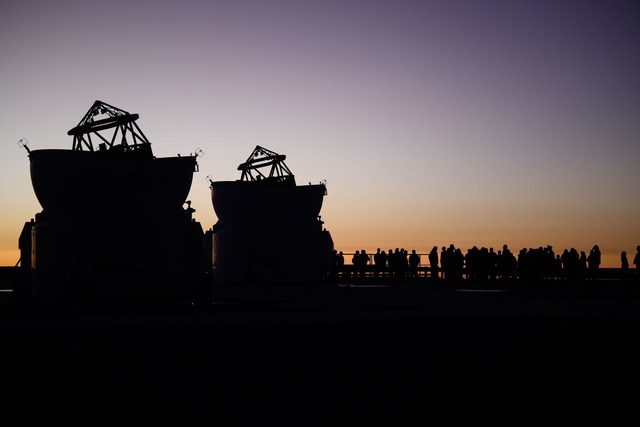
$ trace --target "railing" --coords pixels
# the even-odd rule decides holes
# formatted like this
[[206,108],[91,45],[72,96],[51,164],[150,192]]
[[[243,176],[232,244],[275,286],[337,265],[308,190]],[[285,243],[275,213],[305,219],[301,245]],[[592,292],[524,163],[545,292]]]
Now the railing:
[[[391,277],[395,274],[409,277],[412,273],[411,268],[393,271],[388,267],[380,268],[370,263],[363,268],[359,268],[352,264],[346,264],[339,268],[339,273],[355,275],[360,274],[364,277]],[[599,268],[595,277],[591,276],[589,270],[585,274],[586,279],[616,280],[625,278],[629,279],[639,276],[638,272],[633,267],[625,271],[620,268]],[[432,278],[432,268],[427,264],[422,264],[414,270],[415,277]],[[513,278],[518,278],[521,276],[517,269],[510,273],[500,272],[496,272],[495,276],[499,279],[506,275]],[[462,279],[468,279],[468,270],[464,268],[458,271]],[[563,272],[559,272],[555,278],[545,274],[543,278],[558,279],[562,279]],[[442,278],[443,270],[439,268],[436,270],[438,278]],[[488,278],[490,273],[486,273]]]
[[[420,258],[420,262],[419,267],[429,267],[429,263],[423,263],[422,260],[428,260],[428,253],[416,253]],[[345,261],[345,265],[352,265],[351,261],[355,253],[343,253]],[[368,251],[367,254],[370,258],[367,264],[370,265],[374,265],[374,258],[375,252],[370,253]],[[407,255],[407,259],[410,254],[409,252]],[[438,257],[440,257],[440,253],[438,253]],[[388,253],[387,256],[388,258]]]
[[[421,282],[446,281],[450,279],[464,281],[481,281],[485,280],[506,281],[516,281],[539,280],[550,282],[560,282],[568,279],[562,271],[552,275],[533,276],[529,277],[523,275],[517,270],[506,272],[497,271],[490,276],[488,272],[485,277],[470,277],[466,268],[448,275],[439,268],[434,273],[428,264],[421,264],[415,269],[408,268],[392,271],[388,266],[381,268],[371,262],[362,268],[349,263],[328,273],[329,281],[350,282],[358,281],[369,282],[381,281],[388,282]],[[636,282],[640,283],[640,275],[635,268],[624,270],[620,268],[598,268],[596,277],[588,271],[575,279],[580,280],[616,281],[632,283]],[[20,274],[20,267],[6,266],[0,266],[0,290],[8,290],[13,289]]]

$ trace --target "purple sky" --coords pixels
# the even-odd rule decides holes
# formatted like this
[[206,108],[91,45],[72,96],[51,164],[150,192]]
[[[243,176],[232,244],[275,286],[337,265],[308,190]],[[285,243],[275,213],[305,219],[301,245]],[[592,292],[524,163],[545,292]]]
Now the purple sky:
[[198,219],[206,229],[216,222],[205,177],[221,180],[240,178],[236,168],[258,144],[285,155],[299,182],[327,180],[329,193],[321,213],[339,251],[396,247],[426,251],[435,245],[500,247],[506,242],[513,250],[551,244],[557,249],[572,247],[587,251],[598,243],[612,266],[618,266],[621,249],[633,255],[640,239],[640,6],[631,1],[182,1],[173,3],[150,1],[4,1],[0,7],[0,82],[3,106],[0,122],[1,194],[0,265],[17,262],[17,239],[23,223],[40,210],[29,181],[28,158],[15,142],[26,136],[32,148],[71,148],[71,138],[66,135],[97,98],[140,116],[139,123],[159,157],[204,150],[190,195]]

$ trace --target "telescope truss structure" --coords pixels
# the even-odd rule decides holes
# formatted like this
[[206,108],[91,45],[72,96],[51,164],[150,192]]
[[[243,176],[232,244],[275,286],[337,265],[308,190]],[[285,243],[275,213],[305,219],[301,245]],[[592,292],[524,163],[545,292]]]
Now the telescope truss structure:
[[[139,118],[139,114],[133,114],[98,100],[91,107],[76,127],[68,131],[68,135],[73,136],[73,145],[72,150],[81,151],[106,151],[118,146],[123,151],[129,151],[144,147],[150,147],[150,142],[135,122]],[[114,129],[110,137],[106,137],[99,132]]]
[[271,182],[272,183],[283,183],[295,185],[295,177],[284,162],[287,156],[279,154],[260,146],[257,146],[247,160],[238,166],[238,170],[242,172],[241,177],[241,181]]

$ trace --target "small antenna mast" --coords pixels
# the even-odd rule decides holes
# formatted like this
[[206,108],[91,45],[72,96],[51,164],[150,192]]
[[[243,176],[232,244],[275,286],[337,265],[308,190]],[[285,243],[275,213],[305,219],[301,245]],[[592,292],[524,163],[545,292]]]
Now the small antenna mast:
[[22,138],[18,141],[18,145],[21,147],[26,149],[28,153],[29,154],[30,154],[30,150],[28,146],[28,141],[26,138]]

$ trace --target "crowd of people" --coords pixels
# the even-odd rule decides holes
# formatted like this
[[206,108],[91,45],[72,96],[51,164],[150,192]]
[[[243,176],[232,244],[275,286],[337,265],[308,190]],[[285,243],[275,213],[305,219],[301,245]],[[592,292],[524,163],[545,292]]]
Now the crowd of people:
[[[588,254],[584,251],[578,252],[575,248],[565,249],[557,254],[551,246],[532,248],[524,248],[514,254],[506,244],[498,252],[491,248],[473,246],[464,253],[460,249],[451,244],[440,249],[435,245],[427,255],[428,262],[422,264],[421,255],[414,250],[410,252],[401,247],[386,251],[378,248],[376,252],[370,255],[364,249],[355,251],[351,258],[351,267],[345,268],[344,252],[333,251],[333,267],[335,275],[347,272],[360,277],[371,276],[375,277],[384,276],[407,278],[419,277],[419,270],[425,272],[427,277],[448,280],[456,280],[464,278],[478,281],[504,279],[535,280],[599,280],[602,256],[599,246],[594,244]],[[625,250],[621,254],[621,278],[626,279],[630,265]],[[632,262],[637,272],[640,267],[640,244]]]

